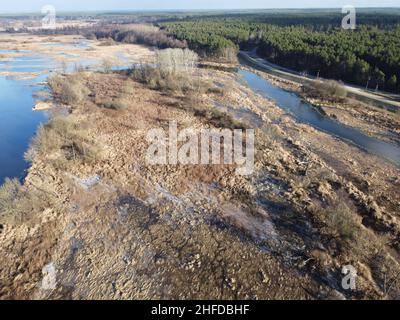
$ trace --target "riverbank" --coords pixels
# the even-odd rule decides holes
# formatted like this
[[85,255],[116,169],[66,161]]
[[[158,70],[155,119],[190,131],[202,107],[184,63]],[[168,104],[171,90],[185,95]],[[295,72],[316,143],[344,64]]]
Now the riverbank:
[[[382,298],[398,294],[399,286],[384,287],[385,279],[393,279],[399,268],[399,219],[397,209],[400,203],[398,191],[400,170],[386,161],[303,124],[298,124],[272,102],[255,93],[233,73],[199,68],[192,77],[207,83],[208,89],[201,92],[184,95],[156,91],[134,81],[125,73],[79,73],[80,82],[88,90],[85,99],[71,108],[71,114],[45,126],[30,152],[33,162],[17,200],[36,199],[35,206],[27,201],[29,215],[11,223],[3,220],[0,235],[2,261],[0,297],[5,298],[134,299],[166,298],[249,299]],[[176,120],[179,127],[207,128],[226,124],[231,120],[214,111],[215,105],[228,108],[235,121],[256,129],[257,154],[254,174],[249,177],[237,176],[232,166],[151,166],[146,161],[146,134],[149,129],[168,126],[169,121]],[[348,263],[356,267],[359,276],[356,291],[348,292],[341,287],[341,268]],[[116,98],[125,107],[116,109],[105,108]],[[52,277],[56,278],[56,288],[49,288],[44,285]],[[199,106],[210,111],[195,112]],[[262,129],[252,121],[265,124]],[[59,137],[68,137],[67,141],[60,142]]]
[[77,70],[106,70],[122,68],[127,68],[133,64],[150,63],[154,60],[154,51],[139,45],[129,44],[106,43],[102,41],[88,40],[78,36],[66,36],[62,35],[48,36],[40,36],[29,34],[16,34],[0,33],[0,111],[2,115],[0,122],[0,131],[2,138],[0,145],[2,152],[0,156],[0,185],[8,177],[16,177],[23,181],[29,164],[24,159],[24,155],[38,127],[47,120],[47,114],[51,112],[50,107],[52,103],[46,91],[47,79],[55,74],[73,72]]
[[267,80],[274,85],[288,91],[297,93],[307,102],[319,109],[327,116],[350,127],[356,128],[369,136],[398,145],[400,145],[400,113],[389,111],[366,104],[350,99],[345,99],[345,101],[329,101],[329,99],[323,100],[314,97],[306,93],[302,85],[297,82],[284,79],[265,72],[259,71],[243,65],[241,69],[250,71]]
[[400,145],[400,112],[396,113],[363,104],[350,100],[340,103],[339,102],[331,103],[319,100],[315,101],[314,99],[305,97],[305,100],[314,105],[318,106],[330,117],[344,124],[358,129],[372,137],[395,144]]

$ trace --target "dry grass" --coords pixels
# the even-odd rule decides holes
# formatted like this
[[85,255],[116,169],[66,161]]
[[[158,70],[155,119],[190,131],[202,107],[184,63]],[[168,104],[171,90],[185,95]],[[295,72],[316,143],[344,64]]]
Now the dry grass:
[[386,298],[394,298],[398,299],[400,296],[400,267],[397,261],[396,261],[390,256],[382,250],[375,255],[371,258],[372,272],[375,279],[378,285],[383,292]]
[[98,151],[89,137],[86,130],[68,118],[55,118],[45,125],[39,128],[37,135],[34,138],[30,148],[26,155],[27,160],[32,161],[36,156],[45,157],[50,155],[53,163],[57,167],[65,167],[70,162],[91,163],[98,158]]
[[50,193],[43,190],[37,189],[32,186],[28,188],[21,185],[17,179],[9,180],[11,179],[6,179],[5,183],[0,188],[0,224],[6,224],[11,225],[20,224],[29,221],[34,215],[34,213],[42,212],[47,208],[54,208],[56,201],[55,196]]
[[180,107],[183,109],[197,117],[204,119],[206,122],[216,128],[231,129],[241,129],[243,130],[247,128],[247,126],[241,122],[234,120],[232,116],[227,113],[218,110],[209,106],[204,105],[193,99],[193,96],[188,98],[184,99],[184,104]]
[[90,93],[88,89],[85,85],[83,79],[82,80],[83,75],[80,71],[70,75],[65,76],[57,75],[49,78],[48,82],[51,89],[56,98],[62,103],[68,105],[74,106],[83,103],[87,98]]
[[312,85],[304,87],[304,92],[308,95],[317,98],[325,100],[339,101],[343,101],[347,96],[347,91],[345,87],[337,81],[331,80],[325,81],[317,81]]

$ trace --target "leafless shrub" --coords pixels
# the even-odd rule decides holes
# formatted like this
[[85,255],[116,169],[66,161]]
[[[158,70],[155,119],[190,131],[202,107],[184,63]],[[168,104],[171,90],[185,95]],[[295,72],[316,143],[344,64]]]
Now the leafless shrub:
[[4,184],[0,188],[0,222],[4,223],[6,219],[11,216],[16,216],[12,213],[15,209],[15,202],[19,195],[21,187],[20,183],[17,179],[9,180],[11,179],[6,179]]
[[178,73],[189,73],[197,65],[198,59],[198,55],[194,52],[188,49],[166,49],[164,50],[159,50],[157,53],[157,65],[163,75],[175,75]]
[[54,195],[49,192],[32,187],[28,188],[23,187],[17,179],[9,180],[11,179],[6,179],[5,183],[0,188],[0,223],[12,225],[23,223],[32,218],[33,213],[41,212],[47,208],[54,206],[56,200]]
[[372,257],[371,261],[372,271],[375,280],[376,280],[378,285],[383,292],[385,297],[392,298],[400,298],[400,266],[390,255],[386,253],[382,250]]
[[193,72],[197,62],[198,58],[197,54],[187,49],[165,49],[157,52],[157,59],[156,66],[151,66],[147,65],[143,66],[135,66],[132,70],[131,74],[133,79],[145,84],[154,89],[176,92],[187,92],[196,88],[199,89],[199,82],[194,81]]
[[61,103],[71,105],[75,105],[80,104],[85,101],[90,92],[89,90],[83,82],[81,77],[81,73],[76,73],[66,76],[56,75],[49,78],[48,83],[53,92],[54,95],[59,99]]
[[233,47],[230,46],[223,48],[220,54],[220,59],[224,62],[230,63],[234,64],[238,62],[237,53],[237,49]]
[[113,60],[112,62],[110,59],[105,59],[103,60],[101,65],[105,73],[106,72],[110,72],[114,66]]
[[115,110],[123,110],[127,108],[127,104],[123,99],[119,98],[119,99],[108,101],[100,105],[103,107],[103,108]]
[[58,167],[62,166],[65,167],[68,161],[78,161],[82,163],[90,163],[94,161],[98,158],[98,151],[88,136],[87,131],[83,129],[77,124],[67,118],[55,118],[47,124],[40,127],[36,135],[33,139],[30,147],[25,156],[26,160],[31,161],[37,157],[45,157],[51,155],[54,164]]
[[339,244],[344,248],[349,248],[351,244],[356,242],[357,234],[359,227],[353,213],[350,210],[344,203],[339,202],[335,202],[325,208],[320,208],[316,210],[316,217],[326,225],[327,231],[335,237],[338,244]]
[[347,95],[347,91],[345,87],[337,81],[331,80],[325,81],[317,81],[313,84],[309,86],[304,87],[305,93],[313,97],[328,100],[332,100],[339,101],[345,99]]
[[54,92],[52,93],[58,94],[61,92],[62,88],[62,86],[65,80],[63,76],[59,75],[55,75],[53,76],[48,78],[48,84],[52,90]]

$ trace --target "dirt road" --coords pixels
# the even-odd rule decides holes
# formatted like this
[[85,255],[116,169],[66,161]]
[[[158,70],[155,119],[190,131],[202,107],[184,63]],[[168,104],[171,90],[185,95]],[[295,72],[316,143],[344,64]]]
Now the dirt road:
[[[316,82],[317,78],[310,76],[305,76],[291,70],[273,64],[257,56],[256,52],[241,51],[240,56],[244,61],[245,63],[262,70],[263,71],[271,73],[276,76],[279,76],[283,78],[303,84],[310,84]],[[389,110],[400,110],[400,96],[398,95],[382,93],[373,93],[362,88],[347,84],[344,84],[345,87],[351,97],[359,101],[366,103],[371,103],[376,106],[385,108]]]

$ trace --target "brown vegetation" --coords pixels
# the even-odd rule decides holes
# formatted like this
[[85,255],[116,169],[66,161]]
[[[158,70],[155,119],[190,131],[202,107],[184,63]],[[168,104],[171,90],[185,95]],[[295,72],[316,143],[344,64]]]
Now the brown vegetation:
[[58,117],[53,119],[47,124],[40,127],[31,144],[30,148],[26,154],[26,159],[33,162],[36,157],[41,157],[41,158],[50,156],[51,160],[48,162],[59,168],[65,168],[75,163],[90,163],[94,161],[98,158],[98,150],[87,135],[85,128],[77,124],[71,119],[64,117]]
[[34,212],[41,212],[47,208],[54,207],[56,206],[56,199],[54,195],[47,191],[39,189],[33,187],[29,188],[22,186],[17,179],[9,180],[8,178],[0,188],[0,225],[4,224],[11,225],[18,225],[28,222],[35,217]]
[[347,91],[343,85],[336,81],[332,80],[328,80],[326,81],[317,81],[312,84],[314,85],[305,86],[304,91],[306,95],[323,100],[328,101],[343,101],[347,96]]
[[154,89],[176,92],[187,92],[194,88],[200,82],[194,82],[193,77],[198,59],[197,54],[187,49],[165,49],[157,52],[156,65],[154,66],[147,65],[141,66],[135,66],[131,71],[132,78],[135,80],[145,84]]
[[142,44],[150,46],[154,46],[160,49],[171,48],[186,48],[187,46],[186,42],[178,40],[168,36],[165,31],[159,29],[159,28],[149,25],[138,24],[136,25],[123,26],[116,29],[112,29],[105,31],[103,27],[101,30],[95,30],[91,32],[87,32],[86,36],[89,38],[106,39],[111,39],[118,42],[127,43],[131,43]]
[[76,72],[76,73],[69,75],[64,76],[60,75],[56,75],[48,79],[49,85],[55,97],[62,103],[68,105],[75,105],[84,102],[90,93],[90,92],[87,88],[83,83],[83,76],[82,72]]

